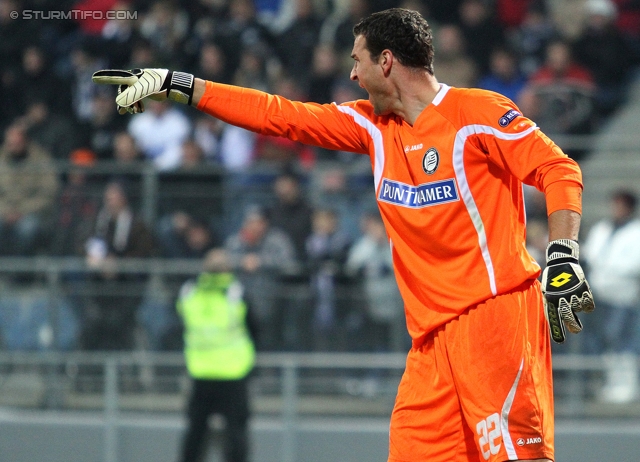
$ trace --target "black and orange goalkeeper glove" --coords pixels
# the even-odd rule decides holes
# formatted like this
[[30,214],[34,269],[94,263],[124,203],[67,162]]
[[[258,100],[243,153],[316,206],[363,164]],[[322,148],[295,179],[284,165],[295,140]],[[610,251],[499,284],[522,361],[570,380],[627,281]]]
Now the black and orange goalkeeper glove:
[[576,313],[581,312],[590,312],[594,310],[595,306],[591,290],[585,278],[584,273],[579,263],[579,246],[576,240],[560,239],[549,242],[546,250],[547,265],[543,272],[542,279],[542,286],[545,314],[549,325],[551,337],[556,343],[564,343],[566,336],[566,329],[573,334],[582,331],[583,327]]

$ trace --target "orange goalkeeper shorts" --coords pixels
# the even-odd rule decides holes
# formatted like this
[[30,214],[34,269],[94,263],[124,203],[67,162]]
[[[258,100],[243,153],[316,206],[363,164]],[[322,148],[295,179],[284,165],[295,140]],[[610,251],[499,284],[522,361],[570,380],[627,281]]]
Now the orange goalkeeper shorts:
[[550,339],[544,312],[540,284],[536,280],[528,281],[512,291],[495,297],[470,308],[457,318],[431,332],[423,344],[410,350],[391,418],[389,462],[429,462],[498,461],[547,458],[553,460],[554,448],[553,396]]

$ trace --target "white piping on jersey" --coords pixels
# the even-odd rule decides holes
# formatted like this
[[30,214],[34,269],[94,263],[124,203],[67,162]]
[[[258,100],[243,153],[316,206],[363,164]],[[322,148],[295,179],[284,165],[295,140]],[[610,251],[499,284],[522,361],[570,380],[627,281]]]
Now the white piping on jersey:
[[[525,228],[526,230],[527,221],[527,217],[526,204],[524,200],[522,201],[523,209],[523,215]],[[524,199],[525,193],[525,185],[523,182],[521,185],[521,194]]]
[[515,380],[504,402],[501,413],[501,431],[506,452],[510,460],[516,460],[518,459],[508,427],[508,419],[511,408],[512,407],[516,391],[522,373],[524,362],[524,358],[521,362],[520,367]]
[[376,195],[377,195],[379,185],[381,181],[385,157],[383,140],[381,131],[368,119],[349,106],[336,105],[339,111],[352,116],[357,124],[365,129],[371,137],[374,145],[374,156],[375,160],[374,167],[374,183]]
[[497,295],[497,291],[494,268],[488,247],[486,231],[479,211],[470,189],[464,166],[464,147],[469,136],[481,133],[492,135],[505,140],[516,140],[524,137],[538,128],[535,125],[524,131],[519,133],[511,134],[504,133],[490,126],[482,125],[468,125],[461,128],[456,134],[453,150],[453,162],[454,170],[462,198],[476,230],[478,237],[478,241],[488,274],[491,291],[494,296]]
[[440,84],[440,89],[431,103],[437,107],[444,98],[446,94],[451,87],[445,84]]

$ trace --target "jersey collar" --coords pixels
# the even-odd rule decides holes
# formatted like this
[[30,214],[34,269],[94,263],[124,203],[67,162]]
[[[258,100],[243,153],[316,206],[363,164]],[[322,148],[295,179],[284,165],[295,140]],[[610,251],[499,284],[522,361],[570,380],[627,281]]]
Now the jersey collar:
[[433,105],[437,106],[440,104],[451,87],[445,84],[441,83],[440,85],[440,89],[436,95],[432,102]]

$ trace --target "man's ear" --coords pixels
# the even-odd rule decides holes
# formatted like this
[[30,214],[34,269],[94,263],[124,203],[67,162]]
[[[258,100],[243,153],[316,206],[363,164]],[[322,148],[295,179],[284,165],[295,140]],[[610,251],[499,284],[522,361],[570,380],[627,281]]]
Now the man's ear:
[[390,50],[386,49],[381,52],[379,59],[379,64],[381,67],[385,76],[385,77],[389,75],[394,62],[394,58],[393,54]]

